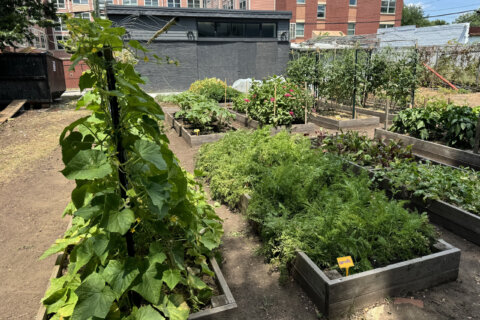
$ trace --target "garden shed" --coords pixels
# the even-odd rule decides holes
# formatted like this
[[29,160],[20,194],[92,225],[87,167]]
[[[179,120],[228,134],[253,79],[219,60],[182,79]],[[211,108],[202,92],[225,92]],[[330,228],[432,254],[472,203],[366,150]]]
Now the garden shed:
[[235,80],[243,78],[255,78],[259,79],[276,74],[283,74],[289,59],[289,21],[292,12],[272,11],[219,10],[208,9],[107,6],[108,18],[117,25],[125,27],[131,39],[146,42],[172,19],[176,18],[173,26],[147,46],[152,51],[148,53],[154,61],[153,54],[178,61],[178,66],[174,64],[156,64],[139,61],[137,69],[142,75],[149,78],[146,90],[152,92],[177,92],[187,90],[192,82],[208,77],[216,77],[226,81],[231,85]]

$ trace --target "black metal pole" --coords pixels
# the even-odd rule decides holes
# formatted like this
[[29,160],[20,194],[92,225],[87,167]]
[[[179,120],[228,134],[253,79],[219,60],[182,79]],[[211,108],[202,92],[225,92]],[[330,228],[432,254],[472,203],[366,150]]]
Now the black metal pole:
[[411,106],[414,107],[415,103],[415,94],[416,84],[417,78],[416,80],[417,75],[417,71],[418,55],[418,48],[416,44],[414,51],[415,52],[413,64],[413,81],[411,91]]
[[[127,188],[127,179],[125,171],[123,167],[126,162],[126,158],[125,151],[122,144],[122,138],[120,130],[120,112],[117,96],[110,96],[109,101],[110,111],[112,119],[114,132],[114,140],[116,144],[117,156],[120,164],[118,171],[119,180],[121,185],[120,192],[123,199],[127,198],[126,192]],[[104,51],[104,55],[106,63],[106,70],[108,89],[110,91],[116,90],[116,84],[115,75],[113,67],[113,58],[112,49],[107,47]],[[132,232],[128,231],[125,236],[126,238],[128,256],[132,257],[135,256],[135,250]]]
[[475,154],[477,154],[479,153],[480,143],[480,114],[477,121],[476,134],[474,142],[474,146],[473,150]]
[[358,53],[358,49],[355,49],[355,55],[354,74],[354,87],[352,101],[352,119],[355,119],[356,117],[356,103],[357,85],[357,74],[356,76],[357,71]]

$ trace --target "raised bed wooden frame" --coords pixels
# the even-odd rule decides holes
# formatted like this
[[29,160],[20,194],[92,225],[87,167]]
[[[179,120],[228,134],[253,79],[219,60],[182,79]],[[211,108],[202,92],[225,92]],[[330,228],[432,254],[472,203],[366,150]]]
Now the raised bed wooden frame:
[[[188,319],[191,320],[207,320],[212,316],[217,315],[226,311],[237,308],[236,302],[224,277],[222,272],[215,258],[210,258],[210,263],[216,276],[215,279],[220,290],[221,294],[217,296],[212,297],[211,301],[212,303],[212,308],[204,310],[191,314]],[[60,277],[62,275],[62,271],[66,266],[67,258],[67,254],[59,253],[57,256],[55,265],[52,271],[51,277],[49,281],[49,286],[52,279]],[[42,304],[39,309],[35,318],[35,320],[48,320],[45,306]]]
[[[368,271],[332,280],[303,252],[298,251],[292,267],[292,275],[307,293],[322,313],[333,319],[342,317],[358,309],[376,302],[384,298],[394,295],[401,295],[406,293],[428,288],[447,282],[456,280],[458,276],[461,251],[444,241],[440,239],[435,246],[439,252],[422,257],[394,264]],[[251,196],[244,194],[241,198],[238,205],[239,211],[246,213]]]
[[441,163],[454,166],[465,166],[470,167],[476,170],[480,170],[480,154],[476,154],[471,151],[461,150],[436,143],[419,139],[405,135],[391,132],[383,129],[376,128],[374,136],[377,139],[401,141],[406,145],[412,145],[412,150],[415,154],[427,159],[429,159]]
[[330,129],[339,130],[351,128],[371,127],[380,125],[380,118],[373,116],[367,118],[359,119],[345,119],[341,120],[333,119],[314,113],[309,114],[309,121],[322,127]]

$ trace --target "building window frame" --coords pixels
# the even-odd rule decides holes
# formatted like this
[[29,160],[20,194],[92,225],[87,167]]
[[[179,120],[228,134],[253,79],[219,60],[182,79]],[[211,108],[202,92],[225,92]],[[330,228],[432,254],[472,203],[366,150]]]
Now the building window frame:
[[320,4],[322,3],[318,4],[317,5],[317,19],[325,19],[326,17],[326,4]]
[[75,18],[79,18],[87,20],[90,20],[90,12],[77,12],[79,13],[75,13],[74,16]]
[[52,0],[49,2],[52,2],[54,4],[57,9],[65,9],[66,7],[66,0]]
[[201,7],[200,2],[200,0],[188,0],[187,3],[187,7],[190,8],[199,8]]
[[123,5],[132,6],[134,6],[138,5],[138,0],[123,0]]
[[379,25],[379,29],[384,29],[393,28],[395,25],[392,23],[380,23]]
[[395,14],[396,12],[396,0],[382,0],[381,3],[381,14]]
[[72,0],[72,3],[78,5],[87,5],[89,4],[89,0]]
[[158,7],[159,3],[159,1],[157,0],[144,0],[144,6],[153,7]]
[[357,6],[357,0],[349,0],[349,6]]
[[65,41],[67,37],[66,36],[62,34],[57,34],[59,35],[55,35],[55,49],[58,50],[63,50],[65,49],[63,45],[58,42],[59,41]]
[[304,38],[305,36],[305,23],[303,22],[296,22],[295,25],[295,38]]
[[306,4],[306,0],[296,0],[296,3],[301,5],[305,5]]
[[167,2],[167,6],[170,8],[180,8],[181,6],[181,1],[179,0],[168,0]]
[[354,22],[348,22],[347,29],[347,35],[355,35],[356,33],[356,23]]
[[242,10],[247,10],[248,8],[248,4],[247,0],[240,0],[239,3],[239,9]]

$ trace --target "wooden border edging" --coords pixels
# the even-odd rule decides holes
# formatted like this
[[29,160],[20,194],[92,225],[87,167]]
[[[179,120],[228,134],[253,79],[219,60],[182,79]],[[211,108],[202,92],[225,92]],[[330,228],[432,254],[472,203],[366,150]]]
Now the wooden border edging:
[[[396,263],[380,268],[355,274],[351,276],[330,280],[324,272],[303,252],[299,251],[293,264],[292,272],[295,279],[308,294],[320,311],[331,318],[341,317],[355,310],[371,304],[389,296],[402,294],[432,287],[447,282],[456,280],[458,276],[461,251],[444,241],[440,239],[434,247],[440,252],[402,262]],[[238,206],[242,213],[246,212],[251,197],[245,193],[240,199]]]
[[[212,297],[212,307],[213,308],[199,311],[190,315],[188,319],[193,320],[199,319],[206,320],[211,316],[219,314],[229,310],[237,308],[236,302],[217,262],[215,258],[213,257],[209,259],[214,272],[216,276],[215,278],[222,294],[218,296]],[[62,270],[66,267],[65,263],[67,260],[67,254],[61,253],[57,255],[56,263],[52,271],[47,290],[50,285],[52,279],[60,277],[62,274]],[[46,309],[42,303],[34,320],[46,320],[47,318]]]
[[450,147],[436,143],[419,139],[401,134],[395,133],[382,129],[376,128],[374,136],[376,139],[401,141],[406,145],[412,145],[412,151],[419,156],[446,164],[456,166],[467,166],[480,171],[480,154],[475,154],[471,151],[467,151]]
[[358,309],[371,304],[389,296],[399,295],[432,287],[447,282],[456,280],[458,276],[461,251],[444,241],[440,239],[435,246],[440,252],[402,262],[389,265],[385,267],[363,272],[346,277],[330,280],[306,254],[298,251],[293,267],[293,276],[309,295],[321,312],[332,318],[342,317]]
[[[209,143],[217,141],[221,139],[225,136],[226,133],[217,133],[195,136],[197,135],[191,135],[189,131],[182,126],[181,127],[180,136],[184,138],[184,139],[190,147],[195,147],[203,145],[201,144]],[[176,119],[175,122],[177,122]]]
[[338,130],[350,128],[355,128],[377,126],[380,124],[380,118],[373,116],[367,118],[359,119],[338,120],[319,115],[315,113],[311,113],[308,120],[320,126],[325,128]]
[[[356,107],[355,109],[357,113],[362,114],[378,117],[380,121],[380,122],[384,123],[385,121],[385,112],[373,110],[365,108],[360,107]],[[338,109],[345,111],[352,112],[352,108],[350,107],[345,106],[341,105],[337,105],[333,108]],[[397,114],[393,113],[388,115],[389,122],[391,123]]]
[[[421,197],[413,196],[412,192],[405,190],[394,193],[392,192],[391,183],[388,179],[384,178],[378,185],[383,189],[392,194],[395,198],[403,200],[410,200],[410,204],[416,209],[421,212],[427,212],[431,222],[435,223],[443,227],[461,237],[475,244],[480,245],[480,215],[475,214],[441,200],[423,200]],[[348,163],[355,173],[358,173],[363,170],[367,172],[372,178],[375,173],[371,170],[349,161]]]

